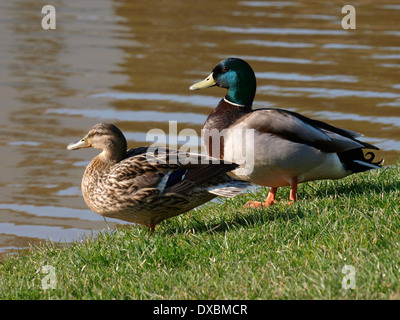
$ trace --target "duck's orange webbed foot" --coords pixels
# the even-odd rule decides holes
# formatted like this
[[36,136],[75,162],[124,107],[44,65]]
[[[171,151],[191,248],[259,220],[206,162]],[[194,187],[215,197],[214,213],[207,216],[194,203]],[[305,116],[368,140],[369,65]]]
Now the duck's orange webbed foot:
[[246,208],[261,209],[264,207],[267,207],[275,203],[277,201],[275,201],[272,203],[264,202],[252,201],[248,201],[245,205],[244,207]]
[[296,176],[291,182],[290,185],[291,187],[289,199],[289,203],[287,204],[291,205],[298,200],[297,197],[297,185],[298,181]]
[[275,203],[276,203],[275,196],[276,196],[277,188],[271,188],[270,192],[269,193],[265,202],[253,201],[249,201],[245,204],[244,208],[262,209],[263,207],[267,207]]

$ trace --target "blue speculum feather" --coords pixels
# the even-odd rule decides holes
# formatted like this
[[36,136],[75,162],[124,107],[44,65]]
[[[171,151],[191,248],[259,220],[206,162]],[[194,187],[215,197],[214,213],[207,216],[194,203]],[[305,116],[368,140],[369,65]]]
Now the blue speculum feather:
[[187,170],[181,169],[179,169],[170,174],[170,176],[168,180],[165,188],[168,188],[174,185],[183,180],[185,173],[186,175]]

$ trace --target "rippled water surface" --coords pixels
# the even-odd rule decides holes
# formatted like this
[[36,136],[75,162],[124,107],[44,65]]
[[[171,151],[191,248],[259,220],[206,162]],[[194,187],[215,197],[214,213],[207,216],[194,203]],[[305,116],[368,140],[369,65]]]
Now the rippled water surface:
[[363,139],[380,147],[379,157],[384,157],[386,164],[396,163],[400,149],[400,6],[394,1],[359,1],[356,7],[356,30],[343,30],[341,26],[343,2],[339,1],[196,1],[71,1],[61,0],[56,2],[57,30],[42,30],[41,25],[41,4],[32,0],[17,0],[0,3],[0,97],[1,101],[0,134],[1,170],[0,191],[0,252],[21,248],[41,240],[70,241],[108,227],[113,228],[118,221],[105,219],[88,210],[80,194],[80,181],[85,167],[97,150],[67,151],[66,145],[84,135],[93,124],[102,121],[113,122],[126,133],[130,147],[149,145],[146,136],[150,129],[159,128],[169,133],[169,121],[177,121],[178,129],[191,128],[199,133],[205,118],[225,93],[221,88],[212,88],[194,93],[188,90],[189,86],[207,76],[218,61],[230,56],[242,57],[251,64],[256,73],[258,85],[255,107],[278,107],[293,110],[341,127],[364,133]]

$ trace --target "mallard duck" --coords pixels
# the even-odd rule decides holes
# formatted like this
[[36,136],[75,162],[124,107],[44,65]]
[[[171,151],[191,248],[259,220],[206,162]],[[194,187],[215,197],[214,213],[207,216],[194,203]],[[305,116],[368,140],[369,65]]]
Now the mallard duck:
[[114,124],[100,123],[92,127],[86,136],[76,142],[69,144],[67,149],[72,150],[91,147],[103,150],[90,163],[85,170],[81,185],[83,196],[86,203],[91,210],[100,215],[140,224],[148,227],[152,233],[156,225],[164,220],[188,211],[218,196],[232,197],[243,192],[250,185],[233,179],[225,174],[238,166],[236,164],[211,158],[205,155],[179,152],[175,150],[165,148],[143,147],[127,150],[127,143],[123,134]]
[[218,155],[213,153],[212,140],[211,136],[203,140],[205,150],[211,156],[231,159],[235,163],[242,164],[245,160],[242,155],[244,146],[235,143],[233,153],[227,146],[226,141],[232,140],[234,129],[247,129],[254,130],[254,141],[252,152],[254,159],[253,170],[245,173],[239,167],[229,174],[236,179],[252,182],[257,185],[271,187],[265,202],[249,201],[246,205],[250,207],[268,206],[276,202],[277,187],[287,186],[291,188],[289,199],[291,203],[297,200],[297,185],[302,182],[325,179],[338,179],[351,174],[381,167],[380,162],[373,162],[375,156],[373,152],[369,152],[364,155],[363,148],[379,150],[378,148],[368,143],[357,140],[361,134],[348,130],[335,127],[324,122],[308,118],[300,114],[283,109],[271,108],[251,109],[256,91],[256,77],[250,65],[243,60],[236,58],[229,58],[218,63],[206,79],[191,86],[191,91],[214,86],[226,88],[228,92],[206,119],[203,130],[225,130]]

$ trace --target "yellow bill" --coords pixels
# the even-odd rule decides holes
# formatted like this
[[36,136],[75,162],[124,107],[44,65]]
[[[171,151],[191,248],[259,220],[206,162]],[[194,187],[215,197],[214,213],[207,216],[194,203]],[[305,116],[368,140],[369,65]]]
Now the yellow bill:
[[211,73],[207,78],[202,81],[199,82],[192,85],[189,89],[192,90],[197,90],[207,88],[216,85],[216,83],[213,77],[213,73]]
[[74,150],[78,149],[91,147],[91,144],[87,141],[87,137],[86,136],[80,140],[77,141],[69,144],[67,147],[68,150]]

